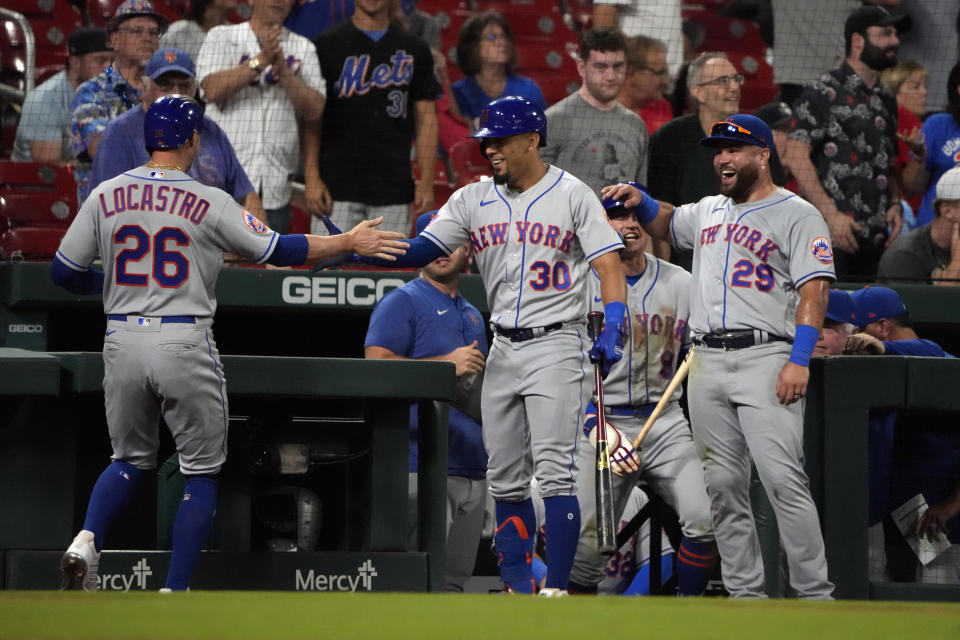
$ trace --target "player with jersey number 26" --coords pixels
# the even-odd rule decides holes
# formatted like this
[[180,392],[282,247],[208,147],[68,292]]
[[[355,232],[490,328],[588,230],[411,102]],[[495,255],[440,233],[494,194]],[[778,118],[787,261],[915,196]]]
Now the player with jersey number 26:
[[[494,338],[488,358],[482,394],[483,438],[488,455],[488,485],[495,502],[497,528],[494,539],[502,579],[511,592],[531,593],[535,590],[532,563],[537,522],[530,494],[530,479],[535,474],[544,503],[549,563],[543,596],[565,595],[579,534],[580,511],[576,489],[576,448],[582,414],[592,393],[587,357],[601,363],[606,372],[621,357],[626,318],[626,281],[617,252],[624,246],[608,223],[600,199],[579,179],[541,160],[538,149],[546,144],[547,120],[542,111],[526,99],[514,96],[494,100],[481,111],[479,129],[473,134],[492,167],[493,179],[467,185],[455,192],[428,226],[410,242],[410,249],[393,264],[400,266],[422,266],[470,241],[486,289]],[[587,302],[586,288],[591,266],[597,273],[607,322],[591,347],[586,331]]]
[[808,364],[822,326],[831,281],[835,279],[829,233],[822,215],[810,204],[772,182],[769,163],[776,151],[771,130],[761,119],[738,113],[714,125],[700,144],[715,149],[714,168],[722,193],[679,207],[657,202],[630,185],[606,186],[602,193],[636,207],[638,217],[646,232],[694,252],[690,328],[695,346],[688,387],[690,415],[694,437],[704,468],[725,587],[733,597],[765,597],[763,567],[749,497],[751,456],[774,509],[793,589],[801,598],[830,599],[834,587],[828,580],[822,533],[802,463],[803,401],[809,377]]
[[[407,247],[399,233],[376,230],[380,220],[364,221],[345,234],[327,237],[277,234],[244,209],[222,190],[199,183],[186,174],[197,152],[203,110],[194,100],[175,94],[159,98],[149,107],[144,124],[144,143],[151,155],[149,163],[101,183],[83,204],[61,243],[52,265],[52,281],[76,294],[102,293],[107,322],[103,349],[106,418],[113,449],[112,460],[93,487],[83,527],[61,559],[62,588],[96,590],[99,558],[110,526],[132,498],[148,472],[156,468],[160,416],[172,431],[186,485],[173,528],[173,552],[164,590],[185,590],[212,523],[217,502],[218,475],[226,457],[228,412],[224,373],[211,330],[216,303],[213,293],[226,250],[255,261],[280,266],[314,263],[353,252],[390,261]],[[103,264],[103,272],[89,266],[99,256]]]

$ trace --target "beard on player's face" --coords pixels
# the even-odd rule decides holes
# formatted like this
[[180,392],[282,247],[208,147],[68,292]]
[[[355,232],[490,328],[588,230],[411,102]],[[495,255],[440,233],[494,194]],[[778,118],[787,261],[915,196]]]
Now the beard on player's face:
[[[722,194],[737,202],[745,200],[759,179],[759,172],[758,159],[754,157],[745,162],[740,168],[735,167],[733,161],[724,161],[716,168],[716,175]],[[726,184],[722,178],[728,177]]]

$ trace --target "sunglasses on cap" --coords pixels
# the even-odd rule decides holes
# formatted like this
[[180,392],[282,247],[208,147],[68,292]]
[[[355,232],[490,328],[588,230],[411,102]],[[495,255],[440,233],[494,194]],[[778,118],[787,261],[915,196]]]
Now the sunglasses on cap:
[[763,147],[767,147],[767,143],[762,139],[754,134],[749,130],[735,123],[724,121],[713,123],[711,130],[711,136],[724,136],[736,138],[741,138],[746,137]]

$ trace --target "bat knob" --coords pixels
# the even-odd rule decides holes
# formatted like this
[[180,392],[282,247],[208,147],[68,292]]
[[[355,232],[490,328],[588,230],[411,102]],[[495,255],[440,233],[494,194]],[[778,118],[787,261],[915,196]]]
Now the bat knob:
[[595,339],[600,334],[604,318],[603,312],[599,311],[590,311],[587,316],[588,324],[588,331],[591,339]]

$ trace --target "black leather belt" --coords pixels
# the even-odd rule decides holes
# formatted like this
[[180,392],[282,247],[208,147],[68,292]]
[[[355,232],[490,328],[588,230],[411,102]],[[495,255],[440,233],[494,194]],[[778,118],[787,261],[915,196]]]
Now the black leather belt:
[[656,406],[656,403],[651,403],[647,404],[633,405],[610,406],[606,407],[606,414],[614,416],[628,416],[640,418],[645,418],[649,416]]
[[[161,318],[161,324],[177,323],[190,324],[195,324],[196,320],[194,316],[165,316]],[[127,315],[121,314],[109,314],[107,319],[111,320],[124,322],[127,321]]]
[[736,350],[772,342],[791,342],[787,338],[770,334],[766,332],[757,330],[744,330],[721,333],[706,334],[694,338],[693,342],[698,345],[727,350]]
[[493,330],[498,334],[508,339],[513,342],[521,342],[546,335],[548,333],[562,328],[562,323],[558,322],[543,327],[508,329],[497,325],[493,325]]

